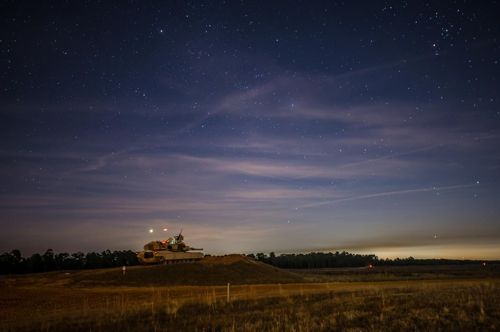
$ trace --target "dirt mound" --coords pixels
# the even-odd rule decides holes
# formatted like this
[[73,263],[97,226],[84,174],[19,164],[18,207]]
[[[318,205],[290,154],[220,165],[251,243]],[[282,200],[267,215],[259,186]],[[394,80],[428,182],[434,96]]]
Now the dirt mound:
[[262,263],[241,255],[227,255],[225,256],[208,256],[199,262],[169,265],[141,266],[129,267],[125,275],[122,274],[121,268],[117,268],[102,270],[86,271],[73,276],[74,283],[79,286],[110,285],[147,286],[190,285],[224,285],[228,283],[235,284],[291,283],[304,281],[302,277],[293,273]]

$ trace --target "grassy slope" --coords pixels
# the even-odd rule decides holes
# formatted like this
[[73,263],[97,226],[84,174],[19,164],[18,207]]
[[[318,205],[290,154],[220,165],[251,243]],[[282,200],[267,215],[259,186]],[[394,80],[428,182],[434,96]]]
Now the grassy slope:
[[75,285],[105,285],[150,286],[187,285],[224,285],[228,283],[235,284],[289,283],[303,281],[302,277],[296,274],[267,265],[239,255],[230,255],[221,257],[208,257],[199,262],[171,265],[141,266],[128,268],[125,277],[122,273],[121,268],[114,269],[98,270],[88,273],[77,274],[72,278]]

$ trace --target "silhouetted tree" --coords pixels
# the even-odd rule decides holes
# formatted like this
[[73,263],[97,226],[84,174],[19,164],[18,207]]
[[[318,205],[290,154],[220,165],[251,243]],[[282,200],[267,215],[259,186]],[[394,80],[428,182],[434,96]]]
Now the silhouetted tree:
[[100,253],[91,252],[86,254],[79,252],[71,254],[65,253],[61,253],[55,254],[52,249],[48,249],[43,255],[37,253],[28,258],[23,258],[19,250],[13,250],[9,253],[4,253],[0,255],[0,274],[28,273],[35,272],[44,272],[58,270],[66,270],[92,268],[113,267],[127,265],[135,265],[140,264],[134,252],[129,250],[125,251],[113,251],[107,250]]

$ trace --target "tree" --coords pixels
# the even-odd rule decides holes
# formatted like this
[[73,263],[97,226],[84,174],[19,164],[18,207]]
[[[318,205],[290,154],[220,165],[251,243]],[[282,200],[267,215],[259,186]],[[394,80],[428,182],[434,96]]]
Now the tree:
[[44,271],[51,271],[55,269],[55,264],[54,253],[52,249],[47,249],[47,250],[42,257],[44,269]]
[[266,255],[263,253],[257,253],[256,256],[257,260],[260,261],[264,262],[266,259]]
[[40,254],[36,253],[31,256],[29,260],[29,268],[30,272],[39,272],[43,271],[43,266],[44,268],[42,257]]

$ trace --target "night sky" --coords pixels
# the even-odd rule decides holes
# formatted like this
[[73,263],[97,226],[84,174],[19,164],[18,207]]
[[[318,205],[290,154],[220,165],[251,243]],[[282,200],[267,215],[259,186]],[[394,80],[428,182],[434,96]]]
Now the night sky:
[[293,252],[344,250],[390,256],[469,258],[500,258],[500,3],[496,1],[323,1],[87,1],[1,1],[0,12],[0,252],[18,248],[25,254],[53,249],[57,251],[140,249],[145,242],[183,231],[188,245],[204,248],[206,253]]

